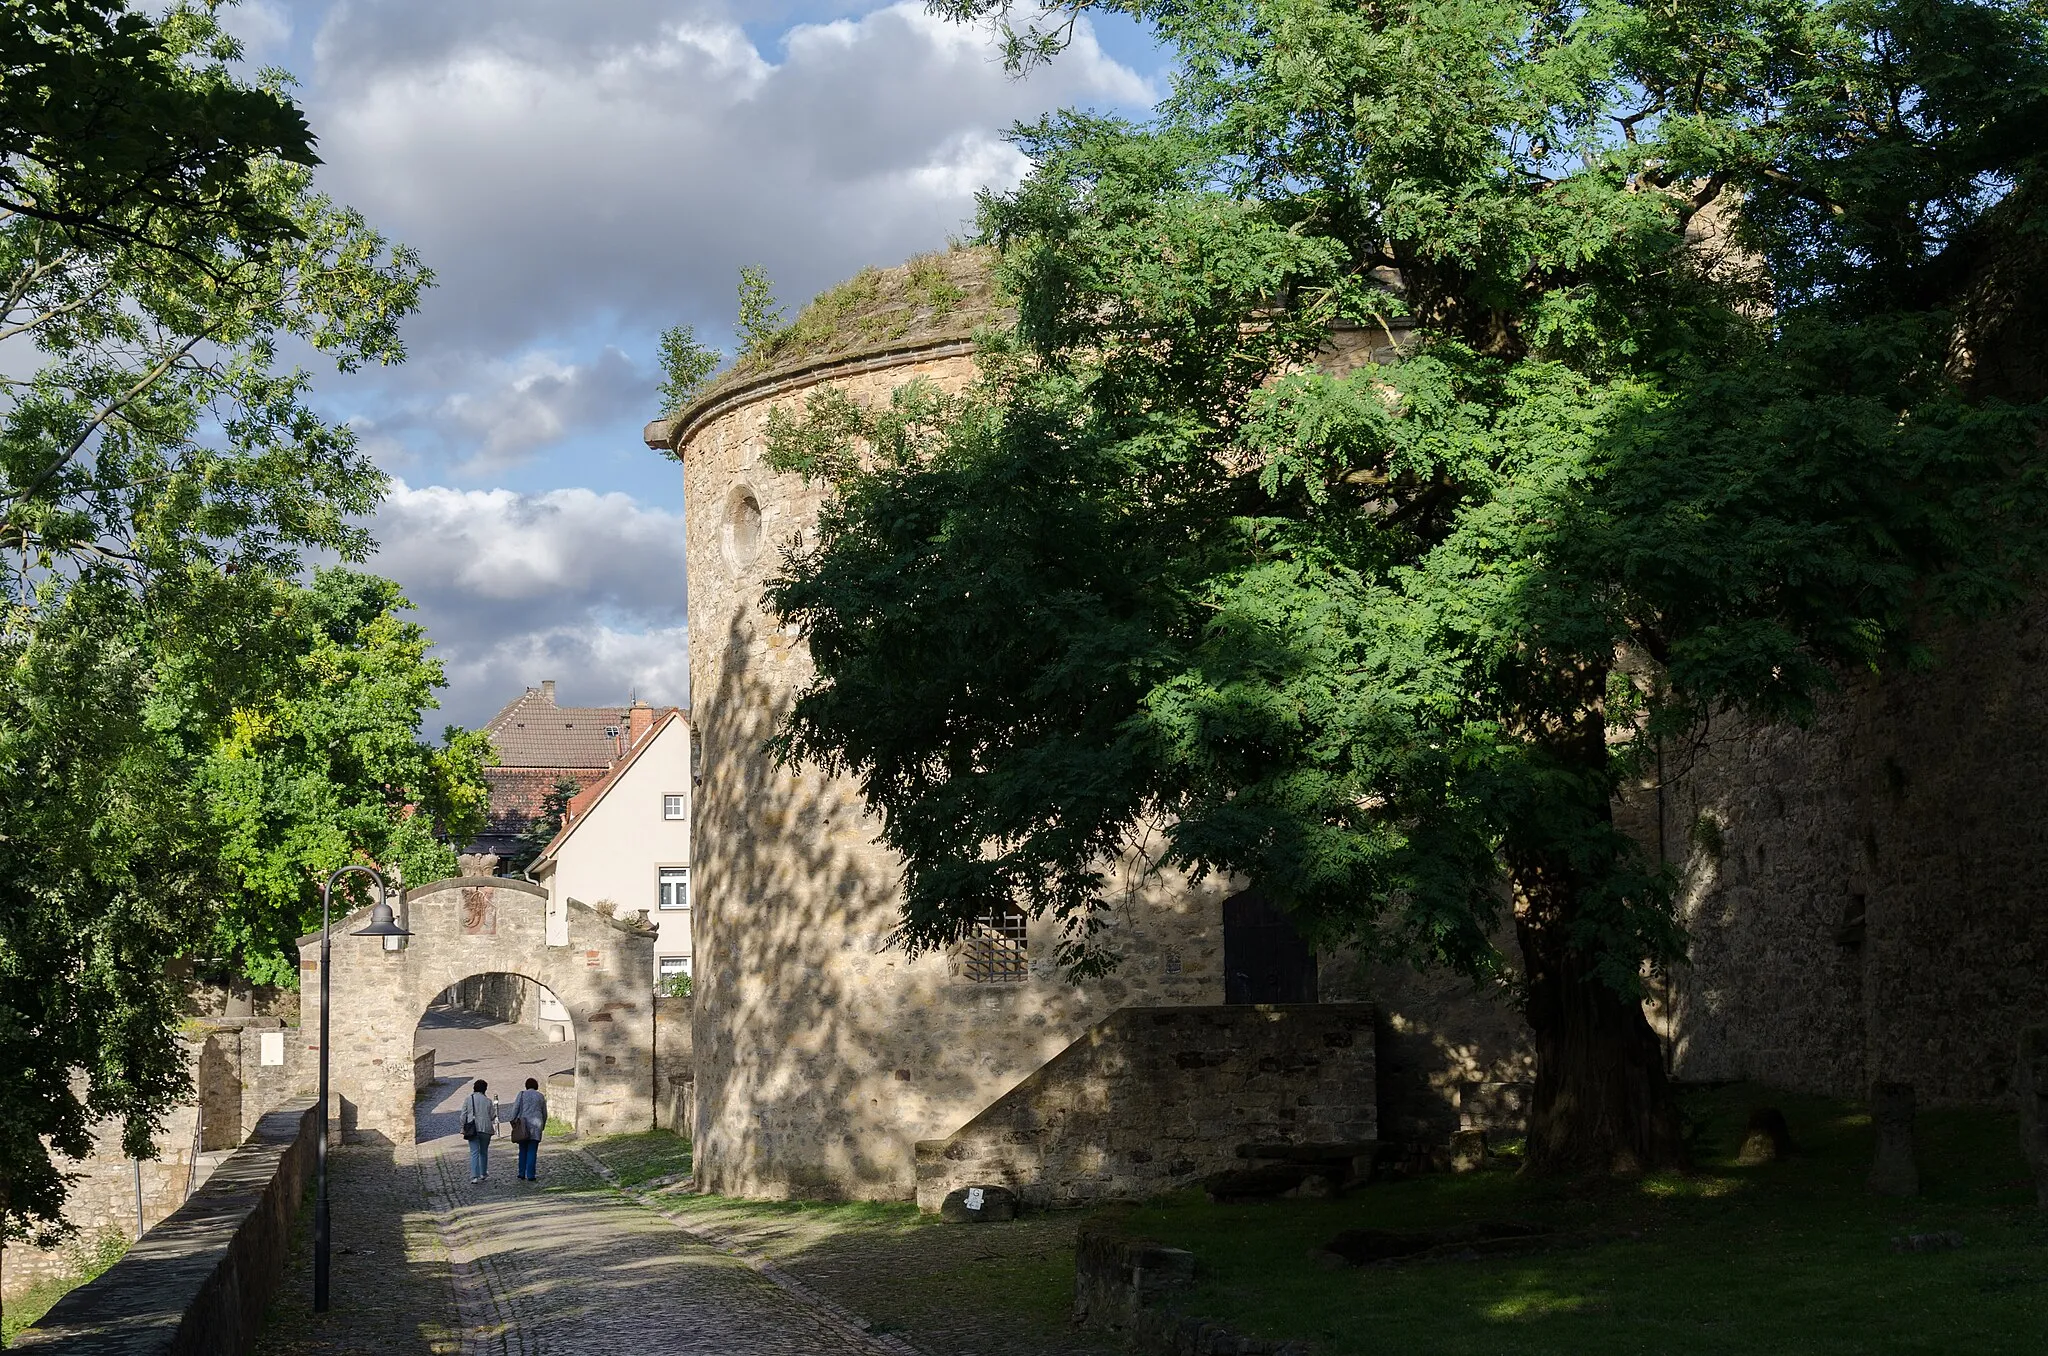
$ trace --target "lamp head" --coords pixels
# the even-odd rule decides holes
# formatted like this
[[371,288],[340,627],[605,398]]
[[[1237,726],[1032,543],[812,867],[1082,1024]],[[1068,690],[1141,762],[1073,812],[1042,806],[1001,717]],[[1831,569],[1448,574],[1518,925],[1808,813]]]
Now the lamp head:
[[397,938],[411,936],[410,932],[395,922],[392,908],[388,903],[380,901],[373,907],[369,923],[365,927],[355,930],[351,935],[387,938]]

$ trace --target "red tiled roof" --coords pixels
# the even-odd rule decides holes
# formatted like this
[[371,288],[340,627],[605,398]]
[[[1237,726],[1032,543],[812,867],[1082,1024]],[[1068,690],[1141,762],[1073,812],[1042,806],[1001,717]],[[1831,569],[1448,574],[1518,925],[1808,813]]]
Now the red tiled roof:
[[553,680],[548,680],[538,688],[528,688],[484,726],[498,753],[500,765],[507,768],[576,768],[601,770],[622,753],[622,737],[628,707],[565,708],[555,705]]

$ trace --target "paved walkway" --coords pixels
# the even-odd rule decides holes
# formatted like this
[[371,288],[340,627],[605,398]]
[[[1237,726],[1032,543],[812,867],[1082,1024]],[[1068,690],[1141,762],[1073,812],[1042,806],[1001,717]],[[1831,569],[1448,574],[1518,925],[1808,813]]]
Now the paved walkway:
[[519,1182],[509,1139],[493,1144],[488,1180],[471,1185],[466,1144],[459,1134],[459,1107],[473,1079],[483,1077],[507,1105],[527,1076],[538,1078],[572,1063],[574,1047],[526,1039],[528,1029],[492,1026],[464,1014],[434,1012],[418,1041],[436,1047],[437,1084],[420,1104],[418,1159],[428,1201],[446,1248],[464,1356],[621,1356],[641,1352],[730,1356],[877,1356],[885,1349],[805,1306],[738,1260],[687,1235],[659,1216],[605,1189],[579,1155],[561,1145],[543,1145],[539,1183]]

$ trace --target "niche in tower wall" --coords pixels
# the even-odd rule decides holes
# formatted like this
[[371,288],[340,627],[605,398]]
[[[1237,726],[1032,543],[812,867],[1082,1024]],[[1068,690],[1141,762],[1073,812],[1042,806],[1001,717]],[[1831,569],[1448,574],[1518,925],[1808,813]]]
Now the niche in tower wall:
[[1234,1004],[1311,1003],[1318,1002],[1316,957],[1288,916],[1254,890],[1245,890],[1223,901],[1225,983],[1225,1002]]

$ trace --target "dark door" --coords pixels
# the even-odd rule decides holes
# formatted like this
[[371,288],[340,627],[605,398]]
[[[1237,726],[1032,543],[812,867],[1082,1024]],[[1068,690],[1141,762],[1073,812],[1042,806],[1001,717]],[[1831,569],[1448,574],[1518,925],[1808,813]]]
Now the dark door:
[[1317,1003],[1316,957],[1285,914],[1252,889],[1228,898],[1223,905],[1226,1003],[1240,1004]]

